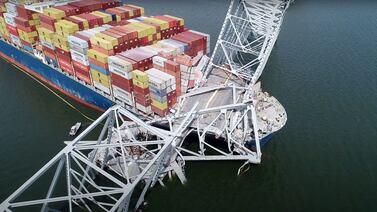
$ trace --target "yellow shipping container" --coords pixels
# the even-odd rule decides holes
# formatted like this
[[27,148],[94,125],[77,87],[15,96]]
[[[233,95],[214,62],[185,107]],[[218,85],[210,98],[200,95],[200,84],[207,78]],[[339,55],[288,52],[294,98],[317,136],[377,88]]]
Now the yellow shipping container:
[[147,82],[142,82],[136,79],[133,79],[133,85],[136,86],[137,86],[144,89],[149,87],[149,83]]
[[152,41],[153,39],[153,35],[148,35],[148,41]]
[[84,29],[89,29],[89,24],[88,20],[75,16],[70,16],[70,18],[74,18],[75,19],[83,22]]
[[24,31],[20,29],[17,29],[17,30],[20,35],[20,36],[25,37],[37,37],[38,35],[37,31],[27,32]]
[[137,31],[138,33],[138,38],[142,38],[148,36],[148,30],[146,29],[144,29],[134,25],[128,24],[129,25],[125,25],[124,28],[131,31]]
[[145,12],[145,9],[142,7],[130,4],[125,4],[125,6],[129,6],[140,9],[141,11],[141,16],[144,16]]
[[88,50],[88,57],[89,57],[98,61],[105,64],[108,63],[108,55],[102,53],[93,49],[89,49],[91,50]]
[[41,37],[41,35],[45,37],[47,37],[51,39],[53,39],[54,33],[54,32],[49,30],[49,29],[42,27],[38,27],[40,28],[37,28],[38,33]]
[[113,49],[113,46],[111,42],[95,36],[94,36],[90,38],[91,43],[95,45],[99,46],[104,49],[109,50]]
[[95,36],[111,42],[113,46],[117,45],[119,44],[117,39],[108,35],[107,35],[103,33],[96,33]]
[[156,107],[160,109],[160,110],[164,110],[168,108],[168,106],[167,102],[162,103],[156,100],[152,99],[152,103],[151,104]]
[[160,26],[161,30],[165,30],[169,28],[169,23],[166,21],[161,20],[151,17],[149,18],[144,19],[145,24],[146,23],[150,23],[155,24]]
[[35,20],[39,20],[39,13],[33,13],[32,15],[32,19]]
[[66,20],[60,20],[54,24],[56,29],[56,32],[59,34],[63,36],[68,36],[73,34],[78,31],[79,31],[79,26],[76,24]]
[[25,37],[21,38],[21,39],[29,43],[34,44],[37,40],[37,38],[35,37],[28,37],[30,38],[26,37]]
[[53,41],[54,46],[55,46],[62,49],[66,51],[69,51],[68,41],[67,37],[62,36],[58,34],[54,34]]
[[108,88],[110,88],[111,84],[110,80],[110,76],[106,75],[105,75],[102,73],[94,69],[90,69],[91,74],[93,81],[95,81],[99,83]]
[[143,23],[139,22],[141,23],[131,23],[130,25],[138,26],[138,27],[148,30],[148,34],[150,35],[151,34],[156,34],[157,32],[156,28],[154,26],[147,24]]
[[96,12],[92,12],[91,14],[95,14],[94,15],[102,17],[105,24],[111,22],[112,20],[112,18],[110,14],[105,13],[98,11],[94,11]]
[[48,8],[44,10],[43,13],[44,14],[48,16],[57,20],[59,20],[66,16],[64,11],[53,8]]
[[139,70],[134,70],[133,72],[132,70],[132,75],[133,79],[135,79],[141,82],[148,82],[149,79],[147,73],[143,72]]

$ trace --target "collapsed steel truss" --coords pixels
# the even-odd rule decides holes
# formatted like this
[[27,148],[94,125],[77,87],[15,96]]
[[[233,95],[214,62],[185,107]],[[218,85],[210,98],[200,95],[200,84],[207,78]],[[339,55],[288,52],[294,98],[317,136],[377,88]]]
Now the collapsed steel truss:
[[278,0],[232,0],[223,25],[208,67],[206,71],[207,76],[213,68],[220,68],[249,81],[251,85],[255,84],[262,72],[278,36],[285,11],[289,6],[290,1]]
[[[212,108],[205,111],[197,111],[195,105],[192,110],[180,117],[175,117],[180,124],[172,126],[169,131],[158,128],[144,122],[130,112],[119,106],[112,107],[62,150],[33,176],[2,203],[0,207],[3,211],[9,211],[25,207],[43,211],[60,210],[64,208],[69,211],[73,211],[76,207],[89,211],[101,210],[106,211],[126,211],[130,208],[132,209],[139,208],[144,201],[144,197],[148,189],[158,182],[163,185],[163,179],[168,174],[175,173],[183,184],[186,180],[184,172],[185,160],[240,160],[255,163],[260,163],[260,153],[254,152],[239,144],[244,151],[234,154],[213,146],[204,140],[205,130],[200,135],[200,147],[198,152],[183,146],[185,137],[190,133],[189,126],[205,113],[219,111],[221,115],[227,110],[241,110],[246,106],[242,104],[219,108]],[[35,197],[31,200],[24,200],[23,195],[40,181],[40,179],[50,182],[47,188],[36,188],[44,195],[40,198]],[[86,140],[89,134],[103,123],[101,132],[97,140]],[[211,148],[216,152],[209,155],[204,153],[204,146]],[[138,201],[131,201],[132,198]],[[246,111],[251,111],[249,107]]]
[[[191,96],[227,89],[233,89],[235,95],[238,89],[244,92],[242,100],[234,95],[232,103],[208,108],[198,107],[199,103],[192,104],[188,112],[179,111],[171,116],[146,122],[142,121],[132,113],[118,106],[112,107],[62,150],[0,205],[0,211],[11,211],[24,208],[42,211],[72,210],[79,208],[89,211],[126,211],[139,208],[143,203],[146,192],[157,183],[163,184],[163,179],[174,172],[183,184],[186,180],[184,168],[186,161],[221,160],[238,160],[257,164],[261,162],[261,151],[257,125],[255,105],[251,88],[260,76],[277,37],[285,10],[289,6],[289,2],[274,0],[232,0],[212,57],[204,75],[209,76],[214,68],[222,69],[250,82],[245,88],[227,84],[218,87],[200,88],[182,97],[180,104]],[[208,135],[224,138],[227,148],[220,148],[206,140]],[[186,144],[185,139],[193,130],[198,134],[197,145],[193,148]],[[34,194],[31,199],[27,194],[34,186],[41,195],[38,199]],[[90,139],[93,133],[103,125],[102,130],[96,140]],[[169,127],[166,131],[155,126],[162,123]],[[40,181],[49,182],[45,188],[40,187]],[[247,145],[252,145],[254,149],[249,149]],[[250,144],[250,137],[254,138]],[[207,117],[212,117],[209,122]]]

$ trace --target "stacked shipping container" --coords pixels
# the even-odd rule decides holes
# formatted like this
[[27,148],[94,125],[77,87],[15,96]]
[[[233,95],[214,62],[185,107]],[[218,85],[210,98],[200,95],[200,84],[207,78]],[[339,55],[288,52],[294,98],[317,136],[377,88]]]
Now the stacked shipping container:
[[[21,47],[24,42],[28,42],[28,51],[32,52],[35,45],[39,38],[46,62],[77,78],[82,83],[93,86],[102,93],[114,98],[116,102],[130,106],[148,115],[153,113],[160,116],[166,116],[177,102],[177,98],[195,85],[194,68],[200,57],[209,52],[209,35],[185,29],[183,19],[169,15],[145,17],[143,8],[133,5],[126,5],[120,6],[120,2],[115,0],[87,0],[72,2],[67,4],[46,9],[43,14],[37,14],[22,7],[9,3],[4,4],[7,12],[0,19],[0,32],[3,38],[8,38]],[[0,10],[2,5],[0,0]]]
[[135,96],[135,107],[140,111],[146,114],[150,114],[152,113],[151,106],[151,101],[149,87],[149,81],[148,74],[139,70],[135,70],[132,72],[133,76],[133,92]]
[[5,6],[6,0],[1,0],[0,3],[0,33],[2,37],[6,40],[9,40],[9,32],[7,28],[7,25],[5,21],[4,14],[6,12],[6,8]]

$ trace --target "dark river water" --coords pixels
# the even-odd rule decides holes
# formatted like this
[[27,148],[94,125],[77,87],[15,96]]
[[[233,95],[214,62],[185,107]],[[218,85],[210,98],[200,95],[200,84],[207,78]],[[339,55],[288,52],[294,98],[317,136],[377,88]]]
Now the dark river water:
[[[242,163],[236,162],[208,162],[188,163],[186,171],[189,183],[182,185],[176,180],[166,182],[167,187],[156,187],[149,193],[147,200],[149,204],[147,211],[324,211],[377,211],[377,26],[377,1],[334,1],[298,0],[288,11],[275,47],[270,57],[261,79],[263,88],[279,99],[285,107],[288,114],[288,124],[264,147],[262,164],[251,168],[247,173],[237,177],[237,170]],[[59,151],[64,146],[63,141],[68,139],[68,129],[77,121],[81,121],[87,126],[89,122],[43,87],[18,70],[1,60],[0,65],[0,163],[0,202],[8,196]],[[187,27],[211,34],[213,48],[228,6],[227,0],[214,0],[168,1],[146,0],[132,2],[145,7],[147,14],[171,14],[185,18]],[[72,103],[90,117],[98,117],[100,114],[85,107]]]

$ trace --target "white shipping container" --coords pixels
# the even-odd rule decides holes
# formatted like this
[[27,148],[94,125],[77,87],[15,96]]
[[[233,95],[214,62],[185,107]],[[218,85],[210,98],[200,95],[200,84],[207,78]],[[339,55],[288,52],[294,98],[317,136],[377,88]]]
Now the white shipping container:
[[141,111],[147,114],[151,114],[152,112],[151,107],[150,106],[146,107],[138,103],[136,103],[136,108]]
[[154,68],[152,68],[146,71],[147,74],[155,77],[158,78],[162,79],[162,80],[167,82],[168,85],[175,84],[175,77],[171,75]]
[[189,67],[185,65],[180,64],[180,70],[182,74],[182,72],[185,73],[190,73],[191,71],[190,72],[190,67]]
[[9,13],[11,13],[15,15],[16,16],[18,15],[17,11],[16,4],[10,2],[6,2],[8,3],[5,3],[6,11]]
[[50,50],[55,50],[55,46],[54,45],[50,43],[45,41],[41,41],[41,44],[46,47],[52,49]]
[[87,55],[87,53],[89,49],[90,48],[82,48],[78,46],[74,45],[73,45],[69,43],[69,48],[81,53],[85,55]]
[[127,22],[134,23],[139,23],[142,21],[134,19],[130,19],[126,21],[129,21]]
[[112,85],[113,91],[113,93],[114,97],[129,105],[133,106],[133,99],[132,94],[116,86]]
[[154,87],[160,90],[166,89],[167,88],[167,84],[166,81],[164,81],[160,79],[148,74],[149,80],[149,85]]
[[181,79],[189,80],[190,78],[190,76],[191,74],[183,72],[181,72]]
[[[104,31],[113,27],[114,26],[108,25],[110,24],[105,24],[100,27],[102,31]],[[105,30],[102,30],[103,29]]]
[[12,34],[10,34],[11,41],[15,44],[16,44],[20,46],[22,45],[21,40],[20,38]]
[[140,47],[138,48],[144,51],[148,52],[153,55],[153,56],[158,55],[158,51],[155,50],[155,49],[147,47]]
[[175,49],[180,53],[184,53],[185,46],[187,46],[187,44],[177,41],[170,39],[164,39],[166,40],[162,40],[157,43],[163,46],[171,47]]
[[72,60],[76,61],[86,66],[89,66],[89,60],[87,56],[88,55],[86,55],[74,50],[75,49],[71,49],[70,52],[71,52],[71,56]]
[[86,48],[90,47],[89,46],[89,43],[86,41],[82,39],[75,36],[71,36],[73,35],[69,36],[68,35],[68,40],[69,44],[71,44],[75,46],[77,46],[83,49]]
[[3,14],[6,24],[13,26],[14,27],[16,27],[17,26],[15,20],[13,19],[17,16],[16,15],[9,13],[5,13]]
[[109,95],[111,94],[111,92],[109,88],[104,86],[104,85],[101,84],[95,81],[93,81],[93,85],[100,90]]
[[161,67],[164,67],[164,65],[167,60],[167,59],[160,56],[154,56],[152,60],[153,60],[153,64],[155,64]]
[[133,68],[131,63],[130,63],[127,61],[121,59],[121,58],[115,56],[112,56],[108,57],[108,62],[109,66],[111,66],[117,69],[118,70],[125,72],[131,72]]
[[113,66],[109,66],[109,71],[120,76],[126,78],[124,79],[131,80],[132,78],[132,72],[125,72]]

